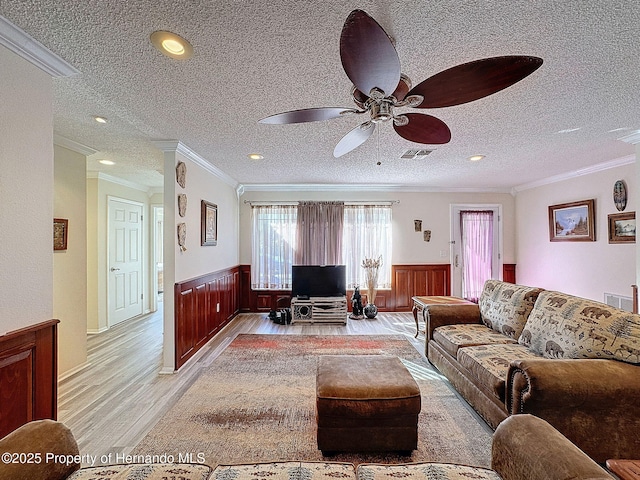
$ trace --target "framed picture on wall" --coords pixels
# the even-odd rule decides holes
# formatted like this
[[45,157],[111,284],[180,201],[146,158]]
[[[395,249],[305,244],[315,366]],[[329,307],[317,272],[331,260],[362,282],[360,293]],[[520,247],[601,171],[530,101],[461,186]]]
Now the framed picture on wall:
[[206,246],[217,245],[217,205],[202,199],[201,204],[201,245]]
[[54,251],[59,250],[67,250],[68,230],[68,219],[53,218],[53,243]]
[[595,241],[595,199],[590,199],[581,201],[569,203],[554,205],[548,207],[549,221],[549,229],[550,241],[554,242],[563,241]]
[[635,212],[612,214],[608,215],[608,231],[609,243],[613,244],[616,243],[635,243],[636,237],[636,225]]

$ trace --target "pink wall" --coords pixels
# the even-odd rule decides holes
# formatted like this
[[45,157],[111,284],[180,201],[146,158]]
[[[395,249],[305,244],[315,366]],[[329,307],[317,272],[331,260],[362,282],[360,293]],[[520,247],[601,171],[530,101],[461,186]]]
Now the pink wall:
[[[636,244],[608,244],[608,214],[618,213],[613,201],[613,186],[616,181],[622,179],[627,183],[628,203],[625,212],[635,211],[639,202],[636,197],[637,183],[635,168],[635,157],[630,157],[606,164],[611,168],[535,187],[518,190],[516,197],[516,239],[517,279],[518,283],[546,288],[604,302],[604,293],[631,296],[631,285],[636,283]],[[595,199],[595,214],[596,242],[549,242],[548,205],[578,201],[585,199]]]

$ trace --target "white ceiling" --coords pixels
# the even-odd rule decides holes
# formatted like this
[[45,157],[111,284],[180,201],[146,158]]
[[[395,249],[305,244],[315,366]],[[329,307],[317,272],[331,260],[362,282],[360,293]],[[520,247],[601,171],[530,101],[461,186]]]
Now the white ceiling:
[[[633,146],[617,139],[640,130],[640,3],[636,0],[520,0],[516,1],[416,0],[276,0],[268,2],[249,0],[73,0],[1,0],[0,14],[78,69],[79,75],[54,79],[54,133],[98,151],[89,157],[88,170],[100,170],[149,187],[162,186],[163,156],[151,141],[176,139],[241,184],[344,184],[402,186],[408,188],[507,189],[633,154]],[[394,38],[403,70],[416,84],[443,69],[480,58],[513,54],[543,57],[544,66],[518,84],[489,97],[465,105],[426,111],[449,124],[452,140],[420,160],[399,159],[405,149],[426,147],[401,139],[389,124],[383,124],[365,144],[337,160],[332,155],[334,145],[362,119],[350,116],[325,122],[288,125],[258,125],[259,118],[288,110],[324,106],[354,106],[350,98],[351,85],[342,68],[339,55],[339,37],[346,16],[355,8],[366,10]],[[190,40],[196,52],[190,60],[178,61],[165,57],[152,47],[148,37],[155,30],[170,30]],[[484,161],[472,163],[466,158],[474,154],[486,154]],[[264,155],[264,160],[254,162],[246,157],[255,151]],[[112,159],[117,165],[108,168],[96,163],[100,159]],[[93,121],[95,114],[109,118],[105,126]]]

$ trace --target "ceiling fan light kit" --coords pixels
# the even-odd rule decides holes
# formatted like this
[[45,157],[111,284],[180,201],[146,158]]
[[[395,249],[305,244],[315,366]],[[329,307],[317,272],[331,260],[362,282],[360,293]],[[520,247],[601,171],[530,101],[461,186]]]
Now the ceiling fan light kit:
[[340,54],[342,65],[348,78],[353,84],[351,95],[358,108],[325,107],[301,109],[269,116],[258,122],[266,124],[280,124],[301,123],[328,120],[348,114],[369,114],[369,119],[347,133],[336,145],[333,154],[337,158],[353,150],[365,142],[375,130],[377,124],[391,121],[397,134],[409,141],[422,144],[445,144],[451,140],[451,132],[446,124],[436,117],[420,113],[394,113],[395,108],[439,108],[458,105],[474,101],[502,90],[520,81],[538,69],[544,63],[541,58],[529,56],[504,56],[481,59],[450,68],[426,79],[413,88],[410,78],[402,73],[399,58],[391,38],[375,20],[362,10],[353,10],[344,23],[340,39]]

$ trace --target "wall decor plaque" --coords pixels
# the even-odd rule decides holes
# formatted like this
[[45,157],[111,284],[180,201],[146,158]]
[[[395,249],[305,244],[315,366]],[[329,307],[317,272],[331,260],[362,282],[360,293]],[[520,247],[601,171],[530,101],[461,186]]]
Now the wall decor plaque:
[[177,231],[178,243],[179,247],[182,252],[186,251],[186,225],[185,223],[181,223],[177,225]]
[[618,211],[622,211],[626,208],[627,200],[627,191],[626,184],[623,180],[619,180],[615,182],[613,190],[613,197],[614,203]]
[[178,197],[178,212],[180,217],[184,217],[186,215],[187,201],[187,195],[185,194],[179,194]]
[[183,162],[179,162],[176,167],[176,179],[178,184],[183,188],[185,188],[186,184],[186,164]]

